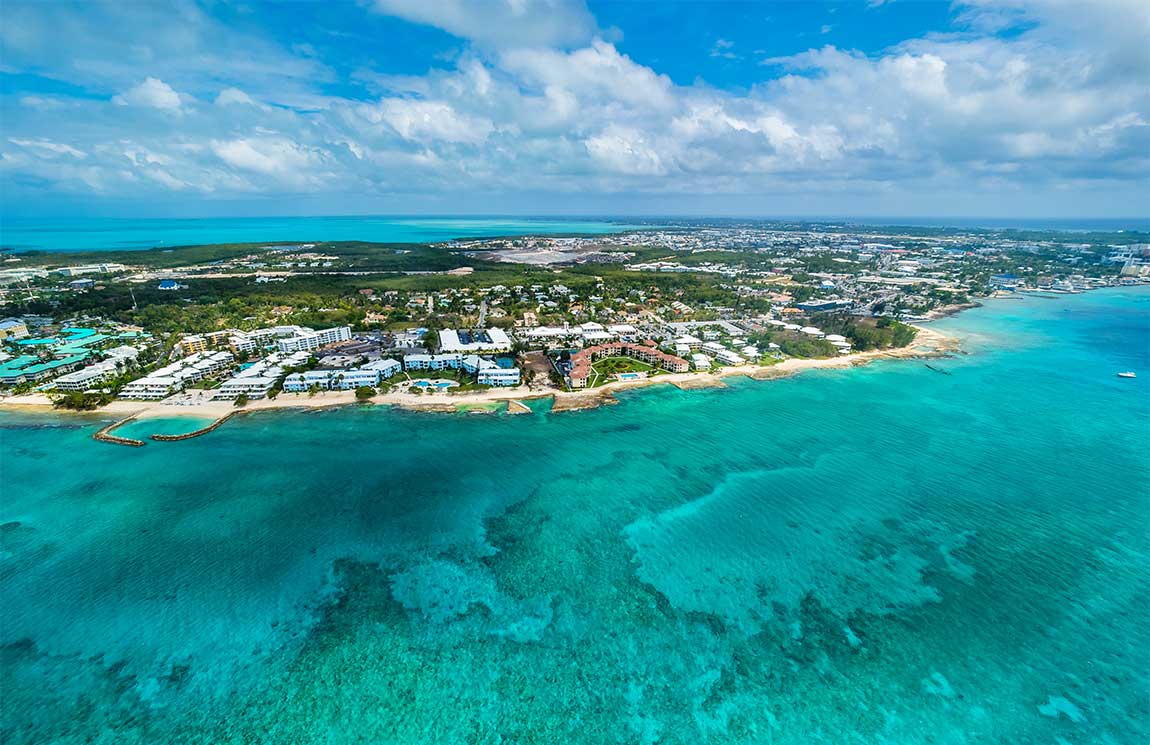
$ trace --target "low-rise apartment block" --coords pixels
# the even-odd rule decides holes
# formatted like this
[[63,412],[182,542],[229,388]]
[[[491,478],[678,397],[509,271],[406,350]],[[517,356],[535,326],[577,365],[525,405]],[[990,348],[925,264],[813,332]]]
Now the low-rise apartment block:
[[350,327],[342,326],[316,331],[306,330],[290,337],[278,339],[277,346],[281,352],[290,353],[298,351],[309,351],[317,349],[323,346],[352,339]]
[[126,384],[119,394],[121,398],[141,400],[159,400],[182,390],[192,383],[217,374],[232,366],[234,360],[233,355],[226,351],[196,353],[156,370],[141,378]]

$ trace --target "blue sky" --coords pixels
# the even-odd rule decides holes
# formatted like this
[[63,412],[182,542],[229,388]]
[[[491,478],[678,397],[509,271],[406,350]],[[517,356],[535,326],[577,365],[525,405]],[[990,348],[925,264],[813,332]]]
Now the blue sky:
[[1141,0],[1023,0],[782,2],[515,0],[364,0],[357,2],[28,2],[9,0],[0,9],[0,180],[3,215],[203,216],[249,214],[616,214],[926,216],[1143,216],[1150,201],[1150,8]]

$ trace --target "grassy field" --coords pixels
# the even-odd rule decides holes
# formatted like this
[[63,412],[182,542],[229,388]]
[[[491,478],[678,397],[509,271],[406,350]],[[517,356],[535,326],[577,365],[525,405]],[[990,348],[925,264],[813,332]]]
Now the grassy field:
[[592,365],[592,375],[587,387],[597,387],[613,380],[615,376],[621,373],[636,372],[646,373],[650,376],[661,371],[657,368],[644,362],[627,357],[608,357],[595,361]]

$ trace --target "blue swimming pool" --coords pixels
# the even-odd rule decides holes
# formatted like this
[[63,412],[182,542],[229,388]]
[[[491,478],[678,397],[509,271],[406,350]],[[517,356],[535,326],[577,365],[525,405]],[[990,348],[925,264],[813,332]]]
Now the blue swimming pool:
[[418,387],[426,389],[434,386],[440,390],[458,386],[458,383],[454,381],[444,380],[437,381],[421,380],[412,381],[412,385]]

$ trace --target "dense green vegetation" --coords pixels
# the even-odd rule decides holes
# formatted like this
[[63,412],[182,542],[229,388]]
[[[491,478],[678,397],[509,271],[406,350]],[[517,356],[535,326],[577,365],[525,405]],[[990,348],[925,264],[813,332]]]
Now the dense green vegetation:
[[[839,334],[848,339],[852,346],[852,352],[904,347],[912,343],[917,332],[915,328],[891,318],[870,319],[838,314],[816,314],[810,318],[810,323],[828,334]],[[824,358],[838,355],[838,348],[824,339],[798,332],[770,329],[749,336],[749,341],[762,349],[766,349],[769,343],[778,344],[781,352],[789,356],[803,358]]]
[[56,395],[53,399],[53,407],[56,408],[80,411],[91,411],[111,402],[114,398],[114,394],[101,392],[69,392]]
[[781,352],[788,356],[800,358],[822,358],[833,357],[838,353],[837,348],[823,339],[799,333],[783,332],[764,332],[766,333],[751,335],[750,340],[753,344],[765,346],[771,342],[778,344]]
[[[434,348],[437,329],[474,323],[482,289],[500,285],[527,289],[504,295],[497,309],[489,305],[488,324],[507,328],[530,312],[534,323],[553,325],[594,320],[610,323],[623,314],[650,311],[667,320],[707,320],[758,315],[772,310],[771,292],[786,292],[794,303],[837,294],[860,295],[869,312],[921,314],[945,304],[962,303],[986,291],[992,274],[1015,274],[1031,283],[1074,273],[1113,275],[1115,267],[1098,262],[1107,247],[1144,239],[1144,234],[1068,234],[1042,231],[988,231],[917,228],[864,228],[818,224],[818,229],[828,233],[905,237],[900,244],[931,249],[922,273],[969,285],[971,289],[940,290],[925,282],[867,294],[839,276],[863,271],[891,275],[890,256],[860,260],[853,249],[810,248],[810,236],[796,236],[797,251],[730,248],[680,251],[650,245],[603,248],[630,254],[629,262],[671,261],[690,266],[710,262],[759,273],[730,276],[717,273],[633,272],[617,262],[543,266],[497,262],[490,251],[418,244],[349,242],[320,243],[304,248],[290,242],[274,242],[275,250],[259,243],[194,246],[133,251],[18,254],[20,266],[52,266],[117,262],[149,271],[180,267],[180,290],[159,290],[156,274],[143,283],[99,277],[95,288],[73,292],[58,275],[31,281],[30,294],[12,293],[0,316],[34,314],[65,318],[88,315],[137,325],[164,335],[291,323],[316,328],[347,324],[355,330],[430,327],[429,343]],[[811,321],[830,333],[841,333],[859,351],[910,344],[914,330],[902,324],[832,315]],[[808,338],[775,333],[773,340],[794,356],[822,356],[834,352]],[[961,247],[939,251],[931,236],[963,236]],[[295,272],[281,281],[256,282],[255,272]],[[753,223],[756,227],[808,229],[816,225],[805,223]],[[737,221],[706,221],[711,226],[749,225]],[[561,283],[572,295],[548,292]],[[760,273],[781,266],[781,276]],[[825,287],[820,283],[827,274],[833,278]],[[1004,237],[1018,243],[1001,246]]]
[[888,317],[875,319],[854,317],[837,314],[816,314],[810,321],[827,334],[839,334],[846,337],[851,343],[853,351],[863,351],[903,347],[912,343],[917,333],[916,328]]

